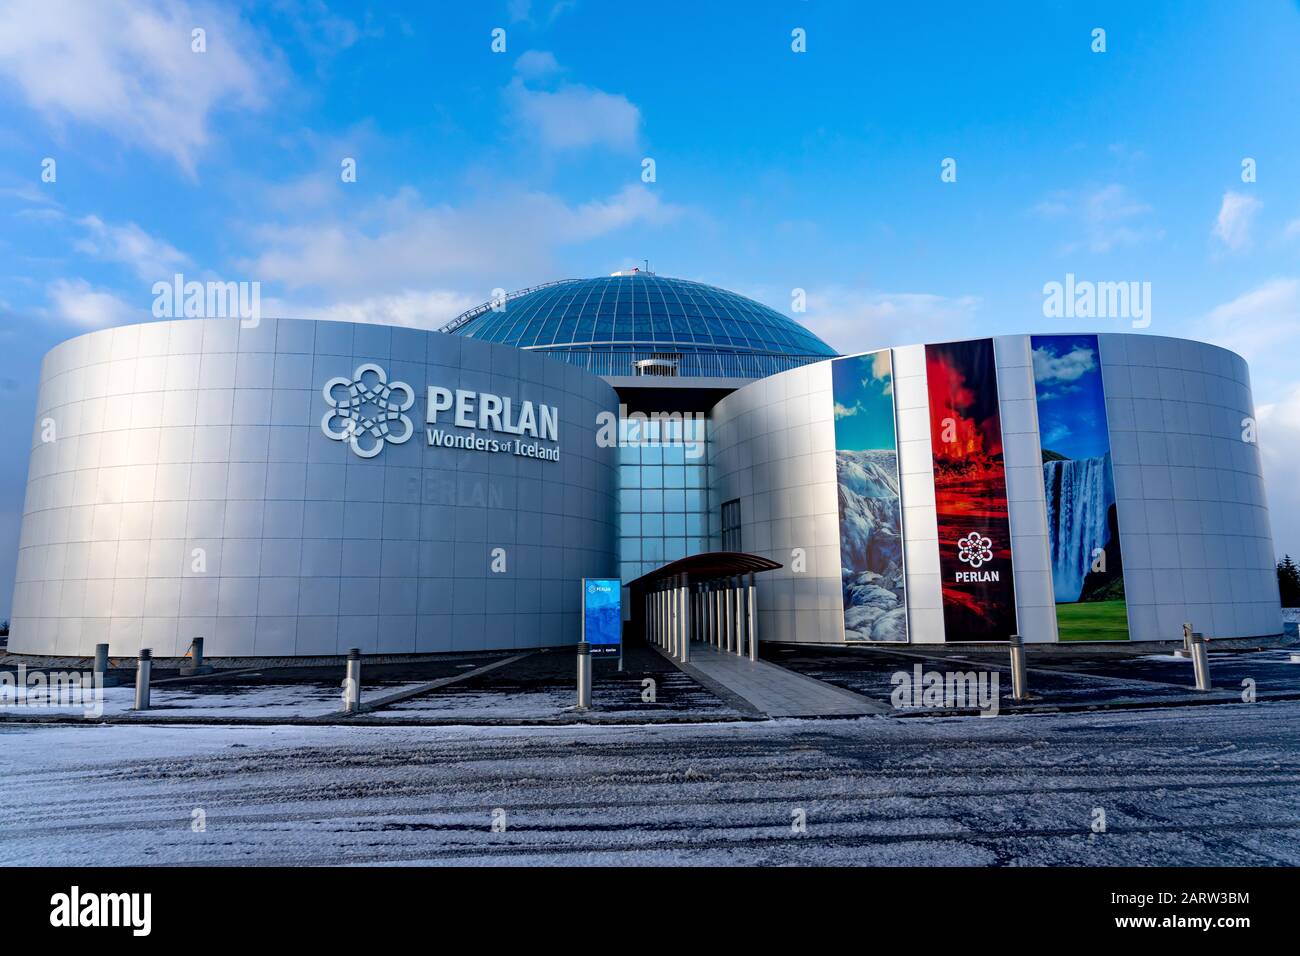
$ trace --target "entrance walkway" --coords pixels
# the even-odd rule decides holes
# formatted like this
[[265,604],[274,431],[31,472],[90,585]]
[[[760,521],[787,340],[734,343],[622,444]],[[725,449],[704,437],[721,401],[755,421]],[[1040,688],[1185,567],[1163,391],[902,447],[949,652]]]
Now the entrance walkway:
[[691,644],[689,664],[674,661],[680,669],[698,679],[711,689],[724,691],[721,695],[737,703],[742,702],[757,713],[773,717],[805,717],[854,716],[891,713],[888,706],[844,689],[761,660],[751,661],[746,657],[720,651],[712,645],[697,641]]

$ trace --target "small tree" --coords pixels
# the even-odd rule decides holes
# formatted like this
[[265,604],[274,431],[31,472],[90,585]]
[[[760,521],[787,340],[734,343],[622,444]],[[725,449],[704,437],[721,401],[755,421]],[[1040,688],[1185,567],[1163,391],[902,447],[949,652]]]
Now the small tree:
[[1300,568],[1288,554],[1277,565],[1278,582],[1282,606],[1289,608],[1300,607]]

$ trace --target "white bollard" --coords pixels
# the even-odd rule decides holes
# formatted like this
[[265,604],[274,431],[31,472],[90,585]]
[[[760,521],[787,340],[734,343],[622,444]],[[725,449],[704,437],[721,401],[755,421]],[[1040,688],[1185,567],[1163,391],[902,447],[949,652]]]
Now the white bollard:
[[681,611],[682,627],[680,661],[688,664],[690,657],[690,644],[693,636],[694,624],[689,580],[686,575],[682,575],[682,585],[678,590]]
[[589,710],[591,706],[592,688],[592,669],[591,646],[588,642],[580,642],[577,646],[577,710],[584,711]]
[[1207,691],[1211,689],[1206,640],[1199,631],[1192,634],[1192,657],[1196,689],[1200,691]]
[[204,638],[200,636],[193,638],[188,654],[188,660],[182,663],[178,672],[183,676],[187,676],[211,673],[213,668],[204,665]]
[[742,624],[738,611],[735,576],[727,578],[726,602],[727,601],[730,626],[727,649],[729,653],[738,653],[738,647],[742,638]]
[[361,665],[360,652],[358,648],[351,648],[348,653],[344,686],[345,713],[356,713],[360,711],[361,693]]
[[734,651],[737,656],[745,656],[745,643],[747,639],[746,617],[744,600],[745,594],[743,576],[735,576],[734,581],[734,597],[736,628],[736,643]]
[[135,693],[135,710],[140,711],[149,710],[150,703],[151,649],[140,649],[138,658]]
[[1024,700],[1028,698],[1025,652],[1023,640],[1019,634],[1011,634],[1009,640],[1013,686],[1013,699],[1018,700]]
[[749,659],[756,662],[758,658],[758,645],[755,580],[752,571],[748,577],[748,581],[746,589],[746,608],[747,628],[749,636]]

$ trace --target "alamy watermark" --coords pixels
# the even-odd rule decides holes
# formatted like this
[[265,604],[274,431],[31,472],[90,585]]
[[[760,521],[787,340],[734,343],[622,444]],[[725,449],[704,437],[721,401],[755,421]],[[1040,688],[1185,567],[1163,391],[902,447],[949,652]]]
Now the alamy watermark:
[[997,671],[942,672],[935,670],[926,670],[918,662],[911,671],[896,671],[890,679],[895,688],[891,695],[891,705],[897,709],[978,709],[981,717],[995,717],[999,711],[999,675]]
[[687,459],[697,459],[705,455],[707,420],[705,413],[661,412],[646,413],[641,411],[629,412],[625,404],[620,404],[617,417],[612,411],[602,411],[596,415],[597,433],[596,439],[598,447],[665,446],[682,446]]
[[0,708],[81,708],[84,718],[101,717],[104,709],[103,674],[98,672],[29,670],[25,664],[19,664],[15,672],[0,672]]
[[187,281],[182,273],[176,273],[170,281],[156,281],[151,288],[153,296],[152,313],[155,318],[240,318],[242,326],[251,328],[259,325],[261,317],[261,290],[259,281]]
[[67,893],[56,893],[50,898],[51,911],[49,919],[51,927],[62,928],[90,927],[94,928],[109,927],[129,928],[136,937],[149,936],[151,931],[151,916],[152,894],[148,892],[108,893],[83,892],[74,884]]
[[1095,318],[1128,319],[1134,329],[1145,329],[1151,325],[1151,283],[1147,281],[1096,282],[1088,280],[1077,280],[1073,273],[1067,273],[1064,282],[1050,281],[1043,285],[1043,315],[1048,318]]

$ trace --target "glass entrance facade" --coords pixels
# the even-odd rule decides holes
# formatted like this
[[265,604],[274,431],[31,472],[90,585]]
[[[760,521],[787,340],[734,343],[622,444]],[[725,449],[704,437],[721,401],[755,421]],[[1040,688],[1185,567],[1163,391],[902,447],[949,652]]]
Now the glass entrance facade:
[[706,419],[646,421],[638,430],[641,440],[629,440],[619,449],[620,511],[619,537],[620,571],[624,584],[664,564],[691,555],[716,549],[719,535],[708,450],[711,425]]

